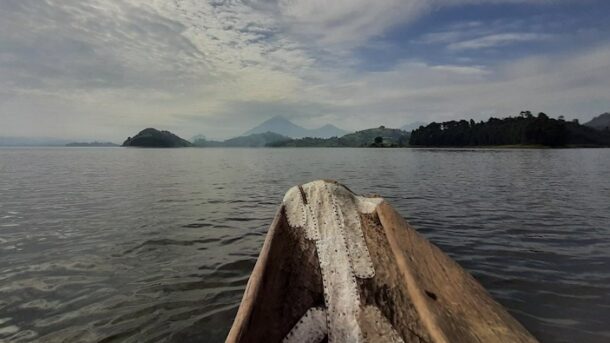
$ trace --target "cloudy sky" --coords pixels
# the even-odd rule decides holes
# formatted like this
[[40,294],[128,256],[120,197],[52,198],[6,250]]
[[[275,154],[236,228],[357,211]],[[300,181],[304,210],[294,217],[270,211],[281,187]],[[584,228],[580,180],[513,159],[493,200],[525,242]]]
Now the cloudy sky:
[[382,124],[396,127],[416,121],[439,121],[460,118],[484,118],[514,114],[524,109],[586,120],[610,109],[610,0],[230,0],[1,0],[0,11],[0,136],[37,136],[120,141],[145,127],[168,129],[186,138],[199,133],[215,139],[237,135],[271,116],[282,115],[307,128],[330,123],[352,131]]

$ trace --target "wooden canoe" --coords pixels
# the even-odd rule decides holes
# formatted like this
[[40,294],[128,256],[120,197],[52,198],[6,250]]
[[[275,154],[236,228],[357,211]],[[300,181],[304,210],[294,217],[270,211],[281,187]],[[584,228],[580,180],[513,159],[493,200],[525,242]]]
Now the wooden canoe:
[[257,342],[477,342],[537,342],[500,304],[493,300],[482,286],[456,263],[417,232],[383,199],[357,196],[344,186],[332,181],[316,181],[289,189],[269,230],[261,253],[248,282],[242,301],[226,342],[230,343]]

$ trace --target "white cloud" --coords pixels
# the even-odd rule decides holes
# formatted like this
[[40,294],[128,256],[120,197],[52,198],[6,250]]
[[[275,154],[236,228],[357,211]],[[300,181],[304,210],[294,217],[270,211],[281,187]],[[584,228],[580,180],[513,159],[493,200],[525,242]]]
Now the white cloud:
[[484,76],[490,72],[483,66],[471,66],[449,65],[436,65],[436,66],[429,67],[433,70],[456,74],[476,76]]
[[431,3],[424,0],[381,0],[372,2],[367,0],[338,0],[334,1],[316,0],[279,0],[279,9],[286,22],[290,22],[294,32],[302,33],[324,44],[358,44],[367,40],[372,37],[383,33],[387,28],[397,24],[406,22],[414,19],[430,8]]
[[[338,45],[355,46],[367,41],[371,38],[382,34],[390,28],[399,24],[403,25],[412,23],[433,10],[447,7],[472,4],[523,3],[544,3],[549,1],[543,0],[378,0],[374,1],[364,0],[337,0],[333,1],[321,0],[278,0],[280,13],[283,20],[295,33],[312,38],[313,42]],[[478,22],[469,22],[470,25]]]
[[[275,18],[239,2],[213,3],[185,0],[175,2],[130,0],[118,1],[94,0],[71,2],[49,0],[45,2],[8,1],[0,4],[0,83],[0,101],[5,98],[12,99],[0,105],[0,118],[12,124],[3,126],[1,134],[40,134],[52,127],[37,127],[31,116],[52,116],[57,123],[71,123],[62,134],[73,135],[82,134],[72,123],[83,121],[71,117],[88,117],[83,113],[96,113],[110,123],[122,123],[126,132],[143,125],[168,126],[176,125],[175,113],[197,113],[200,117],[231,116],[227,111],[231,102],[257,101],[262,102],[290,101],[303,83],[302,76],[312,67],[314,60],[298,42],[280,34]],[[117,139],[127,133],[115,133]]]
[[452,43],[448,45],[448,49],[453,50],[463,50],[474,49],[489,48],[507,45],[520,42],[530,42],[547,40],[552,38],[553,36],[549,34],[531,33],[523,32],[521,33],[504,33],[488,35],[472,39]]

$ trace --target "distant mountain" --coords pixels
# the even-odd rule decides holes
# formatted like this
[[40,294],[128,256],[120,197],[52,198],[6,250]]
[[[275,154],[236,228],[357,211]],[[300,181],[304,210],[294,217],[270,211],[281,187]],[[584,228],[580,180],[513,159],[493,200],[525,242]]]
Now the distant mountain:
[[93,142],[74,142],[66,144],[64,145],[67,147],[118,147],[119,145],[109,142],[99,142],[95,141]]
[[131,146],[134,147],[189,147],[193,145],[191,143],[168,131],[162,131],[152,128],[148,128],[139,132],[136,136],[127,138],[127,139],[122,146],[127,147]]
[[341,137],[333,137],[325,139],[321,138],[312,138],[308,137],[299,139],[295,139],[273,143],[268,145],[275,147],[398,147],[408,145],[409,133],[399,129],[393,129],[382,127],[363,130],[348,134]]
[[194,140],[193,145],[197,147],[254,147],[252,148],[260,147],[264,147],[274,143],[290,140],[291,138],[271,132],[264,132],[266,133],[254,134],[232,138],[224,141],[209,141],[204,138],[201,138]]
[[336,137],[340,137],[350,132],[339,128],[331,124],[327,124],[317,129],[313,129],[307,130],[308,134],[305,136],[314,137],[325,138]]
[[590,121],[588,122],[583,124],[583,125],[594,128],[600,130],[604,130],[610,128],[610,112],[606,112],[594,118]]
[[428,123],[421,122],[417,121],[419,122],[415,122],[408,124],[407,124],[401,127],[400,129],[405,131],[410,132],[417,129],[421,126],[426,126],[427,124]]
[[202,134],[198,134],[194,136],[193,136],[190,141],[194,143],[195,141],[200,140],[204,140],[204,141],[206,140],[206,136]]
[[340,129],[335,126],[328,124],[317,129],[307,129],[297,125],[282,116],[276,116],[245,132],[242,136],[247,136],[253,134],[257,134],[271,132],[292,138],[313,137],[327,138],[335,136],[339,137],[347,133],[347,131]]
[[277,116],[272,118],[265,121],[259,125],[245,132],[242,136],[247,136],[252,134],[256,134],[268,132],[272,132],[286,136],[291,137],[301,137],[305,132],[307,130],[299,126],[280,116]]
[[71,141],[67,140],[54,138],[47,138],[41,137],[37,138],[19,137],[0,137],[0,146],[63,146]]

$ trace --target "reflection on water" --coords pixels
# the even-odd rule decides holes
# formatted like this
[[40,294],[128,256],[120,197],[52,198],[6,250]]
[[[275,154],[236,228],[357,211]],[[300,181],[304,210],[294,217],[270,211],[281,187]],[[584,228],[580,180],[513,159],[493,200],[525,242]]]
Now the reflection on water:
[[320,178],[336,178],[358,193],[383,195],[424,234],[465,267],[534,334],[545,342],[610,342],[610,188],[610,150],[550,150],[304,149],[149,149],[90,148],[56,149],[13,148],[0,150],[0,341],[42,341],[223,342],[273,215],[286,190],[292,185]]

